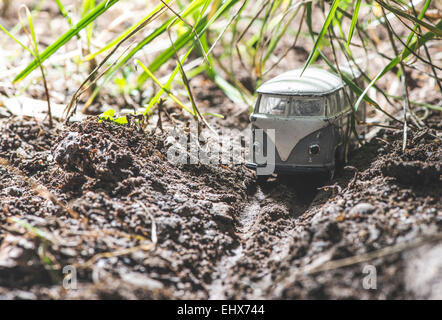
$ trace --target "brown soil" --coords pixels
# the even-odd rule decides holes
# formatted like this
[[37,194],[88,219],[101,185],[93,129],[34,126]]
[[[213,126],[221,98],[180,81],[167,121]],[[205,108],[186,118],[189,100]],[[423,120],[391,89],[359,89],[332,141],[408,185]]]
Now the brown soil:
[[[409,131],[407,152],[402,153],[402,130],[381,130],[375,138],[353,154],[346,170],[328,187],[317,191],[314,184],[306,186],[311,177],[290,176],[273,178],[263,185],[257,184],[253,173],[243,166],[174,165],[167,161],[167,133],[147,133],[136,127],[125,127],[106,122],[98,123],[95,118],[50,130],[42,127],[34,119],[12,118],[1,120],[0,175],[1,226],[0,231],[0,296],[9,298],[278,298],[414,298],[440,297],[441,259],[434,258],[442,249],[438,242],[442,225],[441,186],[441,168],[440,115],[433,115],[427,121],[430,129]],[[62,288],[63,266],[74,265],[78,269],[79,290],[66,290]],[[364,265],[374,265],[377,273],[377,290],[367,290],[362,287]]]

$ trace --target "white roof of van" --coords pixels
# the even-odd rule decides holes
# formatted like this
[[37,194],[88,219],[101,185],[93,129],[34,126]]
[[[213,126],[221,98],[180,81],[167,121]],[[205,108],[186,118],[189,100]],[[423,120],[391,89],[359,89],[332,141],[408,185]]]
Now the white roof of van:
[[257,90],[258,93],[276,94],[312,96],[313,95],[322,95],[330,93],[337,90],[343,86],[343,83],[340,78],[336,75],[320,68],[310,67],[305,70],[301,77],[300,76],[302,69],[297,69],[286,72],[262,84]]

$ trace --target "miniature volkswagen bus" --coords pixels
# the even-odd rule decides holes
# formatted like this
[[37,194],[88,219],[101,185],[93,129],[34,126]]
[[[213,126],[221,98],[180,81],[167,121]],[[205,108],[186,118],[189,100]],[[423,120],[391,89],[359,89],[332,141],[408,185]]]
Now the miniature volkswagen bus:
[[[301,69],[286,72],[262,84],[257,91],[258,95],[256,105],[250,117],[252,128],[251,158],[246,166],[257,170],[257,174],[265,177],[265,173],[259,173],[259,168],[271,165],[276,173],[308,173],[321,172],[326,173],[333,177],[336,166],[345,163],[350,142],[352,108],[356,97],[337,75],[323,69],[311,67],[306,69],[301,77]],[[365,104],[362,103],[355,114],[356,123],[365,121]],[[344,72],[358,84],[360,76],[347,68]],[[361,135],[361,125],[356,128]]]

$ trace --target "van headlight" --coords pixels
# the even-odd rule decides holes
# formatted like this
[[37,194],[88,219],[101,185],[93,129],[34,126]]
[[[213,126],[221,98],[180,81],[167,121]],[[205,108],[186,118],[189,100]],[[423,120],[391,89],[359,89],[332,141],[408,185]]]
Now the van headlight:
[[311,144],[308,149],[310,155],[315,155],[319,154],[320,150],[320,148],[319,144]]

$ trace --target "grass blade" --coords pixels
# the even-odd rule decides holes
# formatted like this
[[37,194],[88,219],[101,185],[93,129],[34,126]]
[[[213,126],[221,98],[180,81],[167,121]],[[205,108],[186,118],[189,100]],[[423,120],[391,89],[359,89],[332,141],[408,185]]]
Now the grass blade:
[[415,17],[403,11],[380,0],[376,0],[377,3],[384,8],[389,11],[396,15],[400,16],[421,26],[427,29],[432,32],[436,35],[440,37],[442,37],[442,29],[439,27],[426,22]]
[[[23,29],[30,39],[34,47],[34,50],[32,54],[38,62],[39,67],[41,72],[45,93],[47,100],[48,109],[49,125],[51,128],[53,124],[51,108],[50,97],[43,65],[42,65],[38,48],[38,44],[31,12],[29,10],[25,5],[22,5],[19,10],[19,20],[22,25]],[[20,9],[24,9],[28,21],[29,31],[26,28],[21,15]]]
[[[160,90],[151,100],[145,110],[143,114],[147,116],[148,113],[154,105],[158,103],[160,99],[162,94],[165,92],[164,87],[166,90],[170,90],[171,85],[176,75],[178,74],[179,70],[179,66],[177,66],[171,75],[166,83]],[[187,58],[193,49],[193,47],[191,47],[184,56],[181,63],[184,63]]]
[[12,39],[18,44],[22,47],[32,55],[34,55],[33,51],[28,47],[21,42],[15,37],[5,28],[0,24],[0,29],[4,32]]
[[[86,56],[84,59],[86,60],[90,60],[94,58],[98,55],[108,50],[113,47],[117,44],[134,30],[139,26],[149,19],[150,19],[155,15],[165,8],[163,3],[161,3],[147,15],[137,23],[132,26],[129,28],[119,36],[106,45],[102,48],[95,52]],[[172,0],[167,0],[166,3],[170,2]]]
[[59,9],[61,14],[65,17],[70,27],[74,26],[73,25],[72,20],[64,6],[60,0],[55,0],[56,3]]
[[[98,94],[100,88],[112,78],[115,73],[119,70],[138,52],[147,45],[156,39],[166,31],[167,27],[173,20],[173,18],[169,18],[159,27],[150,33],[149,35],[136,45],[136,47],[132,49],[121,59],[119,63],[110,69],[102,83],[96,88],[89,99],[87,103],[91,103]],[[187,8],[185,12],[181,13],[181,16],[185,17],[191,13],[198,8],[197,4],[204,2],[202,0],[197,2],[193,2],[192,5]],[[144,71],[138,78],[137,82],[139,86],[147,80],[148,76]],[[152,69],[152,64],[148,68],[152,73],[158,70],[153,68]],[[158,68],[162,65],[160,65],[156,68]]]
[[361,0],[357,0],[353,14],[351,24],[349,31],[347,43],[347,46],[349,46],[352,38],[357,21],[358,16],[361,3]]
[[[174,43],[159,56],[149,65],[149,69],[153,72],[157,71],[163,64],[173,57],[174,53],[174,46],[177,51],[179,50],[189,43],[194,41],[193,33],[191,29],[184,34],[177,39]],[[224,13],[240,0],[228,0],[220,7],[212,17],[208,21],[208,16],[210,13],[202,18],[195,27],[196,33],[197,31],[199,37],[201,38],[207,29]],[[139,86],[146,81],[147,75],[143,73],[139,76],[138,81]],[[181,16],[185,17],[184,12]],[[191,12],[186,13],[191,15]],[[167,28],[167,24],[165,28]]]
[[195,116],[193,112],[190,108],[186,106],[163,85],[160,82],[148,68],[141,61],[137,60],[135,62],[147,73],[149,77],[151,77],[154,81],[162,90],[168,94],[168,96],[182,108],[188,112],[192,115]]
[[[412,53],[408,49],[404,48],[403,52],[394,58],[388,65],[384,67],[365,89],[357,101],[355,105],[356,110],[359,105],[370,88],[385,74],[392,69],[402,61],[408,57]],[[430,31],[423,36],[413,41],[409,47],[413,51],[417,49],[433,38],[436,35]],[[435,26],[438,28],[442,29],[442,20]]]
[[[427,0],[424,5],[420,12],[418,18],[416,19],[422,20],[431,2],[431,0]],[[409,45],[409,44],[413,38],[414,34],[414,33],[411,32],[407,40],[406,44]],[[415,24],[415,25],[413,29],[415,31],[419,30],[418,29],[418,24]]]
[[[69,30],[45,50],[41,53],[40,58],[40,62],[45,61],[61,47],[73,37],[75,36],[83,29],[91,23],[98,17],[119,1],[120,0],[106,0],[102,2],[91,11],[73,27]],[[30,73],[38,67],[39,63],[38,59],[34,59],[13,81],[14,84],[22,80]]]
[[[334,0],[331,6],[330,10],[322,27],[321,31],[318,36],[315,43],[313,48],[305,64],[301,73],[301,76],[312,60],[319,46],[319,44],[324,36],[334,16],[339,4],[340,0]],[[310,20],[311,18],[311,1],[310,3],[306,4],[310,6],[310,12],[307,14],[310,14]]]

